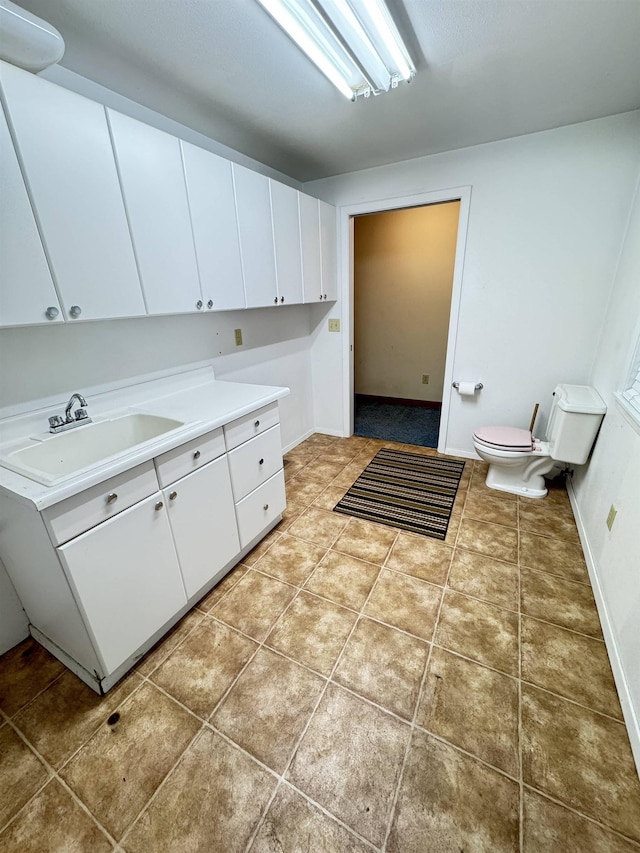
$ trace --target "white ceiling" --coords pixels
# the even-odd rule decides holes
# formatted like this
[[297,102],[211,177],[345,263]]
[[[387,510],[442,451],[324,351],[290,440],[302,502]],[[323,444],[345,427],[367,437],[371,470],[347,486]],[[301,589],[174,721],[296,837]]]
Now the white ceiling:
[[640,0],[389,0],[389,6],[408,45],[418,71],[415,81],[387,94],[353,103],[346,100],[289,41],[255,0],[18,0],[19,4],[59,28],[67,45],[61,65],[302,181],[515,136],[640,108]]

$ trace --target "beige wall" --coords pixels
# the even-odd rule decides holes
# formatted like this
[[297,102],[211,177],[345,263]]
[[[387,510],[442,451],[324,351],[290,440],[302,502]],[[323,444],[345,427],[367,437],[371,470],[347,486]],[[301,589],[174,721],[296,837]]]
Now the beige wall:
[[[356,217],[354,254],[355,318],[354,356],[356,393],[421,400],[442,401],[442,396],[459,208],[459,201]],[[422,384],[422,374],[430,374],[429,385]]]

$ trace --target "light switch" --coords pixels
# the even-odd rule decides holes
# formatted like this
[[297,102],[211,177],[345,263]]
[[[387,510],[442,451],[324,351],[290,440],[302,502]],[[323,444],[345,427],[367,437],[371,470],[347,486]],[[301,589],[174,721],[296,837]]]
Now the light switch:
[[328,319],[328,326],[329,332],[340,332],[340,319]]
[[241,329],[236,329],[234,330],[235,342],[236,346],[240,346],[243,344],[242,333]]

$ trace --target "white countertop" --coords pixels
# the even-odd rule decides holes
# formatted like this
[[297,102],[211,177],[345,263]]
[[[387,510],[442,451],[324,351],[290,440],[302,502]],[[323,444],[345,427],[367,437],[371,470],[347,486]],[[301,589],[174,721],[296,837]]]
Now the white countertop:
[[[55,484],[47,486],[29,479],[4,467],[0,467],[0,492],[15,499],[32,504],[40,510],[134,467],[253,411],[276,401],[289,394],[289,388],[248,384],[216,380],[211,369],[201,368],[158,379],[136,383],[93,396],[87,391],[88,413],[97,420],[108,416],[136,412],[163,416],[184,422],[183,426],[134,447],[80,473],[71,475]],[[29,413],[0,421],[0,457],[12,449],[47,432],[47,419],[50,414],[62,414],[58,405],[40,407]]]

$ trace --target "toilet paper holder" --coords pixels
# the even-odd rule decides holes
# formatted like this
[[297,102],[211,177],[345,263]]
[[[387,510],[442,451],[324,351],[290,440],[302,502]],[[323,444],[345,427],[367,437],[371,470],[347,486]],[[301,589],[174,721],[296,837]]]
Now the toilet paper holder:
[[[475,390],[478,391],[483,389],[483,383],[476,383],[475,386]],[[455,381],[452,383],[452,387],[457,390],[459,389],[459,385],[460,385],[459,381]]]

